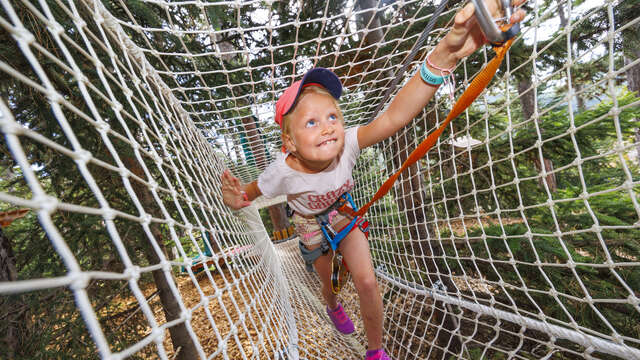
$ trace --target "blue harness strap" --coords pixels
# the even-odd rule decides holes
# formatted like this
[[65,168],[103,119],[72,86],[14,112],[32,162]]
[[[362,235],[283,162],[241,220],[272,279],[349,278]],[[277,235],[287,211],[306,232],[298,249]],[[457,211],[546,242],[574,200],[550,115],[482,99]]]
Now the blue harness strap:
[[354,217],[347,226],[338,232],[336,232],[331,225],[329,219],[329,213],[342,205],[344,201],[348,201],[354,211],[358,210],[350,194],[347,192],[341,195],[339,200],[321,214],[316,215],[316,218],[326,239],[330,245],[332,250],[336,250],[340,243],[352,230],[356,225],[368,236],[368,222],[359,216]]

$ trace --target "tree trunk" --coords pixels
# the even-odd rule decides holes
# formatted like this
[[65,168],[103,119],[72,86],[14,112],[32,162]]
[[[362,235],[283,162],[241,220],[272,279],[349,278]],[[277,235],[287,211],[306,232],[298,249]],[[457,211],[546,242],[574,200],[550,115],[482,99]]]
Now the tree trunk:
[[558,0],[557,12],[560,19],[560,27],[563,28],[568,24],[568,20],[565,12],[564,5],[564,1]]
[[279,204],[273,205],[268,208],[269,213],[272,223],[274,227],[274,231],[280,231],[290,228],[290,223],[286,211],[286,206],[283,202]]
[[[364,43],[368,46],[379,44],[383,41],[383,32],[381,26],[380,18],[378,17],[375,9],[378,3],[378,0],[358,0],[359,5],[362,10],[371,9],[371,11],[367,11],[360,14],[361,20],[358,24],[359,30],[363,30]],[[384,60],[370,58],[374,55],[375,50],[368,50],[365,52],[360,50],[358,57],[354,62],[358,63],[368,59],[374,62],[367,67],[374,69],[380,69],[384,67]],[[382,71],[384,82],[380,82],[375,85],[384,91],[393,80],[394,75],[390,70]]]
[[[627,69],[626,73],[628,86],[628,89],[633,92],[637,92],[640,97],[640,63],[639,63]],[[636,50],[635,53],[636,59],[630,58],[625,56],[625,64],[629,64],[640,57],[640,50]]]
[[[530,120],[534,113],[535,109],[535,90],[532,86],[532,82],[530,77],[522,78],[518,83],[518,92],[523,114],[524,121]],[[544,168],[547,174],[546,177],[546,181],[550,191],[554,193],[557,189],[557,184],[555,174],[553,172],[553,164],[551,160],[544,158],[540,160],[537,153],[533,157],[534,164],[538,172],[541,173],[544,165]],[[544,187],[544,180],[541,176],[538,180],[540,187]],[[539,121],[537,118],[535,121]]]
[[[402,190],[401,198],[397,201],[400,212],[406,214],[410,233],[414,254],[424,260],[424,264],[428,271],[432,285],[443,283],[448,292],[456,292],[456,288],[445,268],[439,269],[435,259],[441,255],[441,250],[433,236],[430,237],[426,223],[422,206],[423,202],[421,185],[422,179],[418,169],[418,165],[414,164],[408,168],[400,179],[399,185]],[[437,327],[442,326],[444,331],[439,331],[435,343],[450,353],[445,356],[439,348],[434,349],[435,358],[447,357],[451,355],[456,356],[461,352],[461,344],[458,336],[453,336],[457,330],[457,326],[453,316],[447,314],[444,303],[435,300],[434,307],[433,325]],[[363,24],[371,29],[365,34],[365,44],[370,45],[377,44],[382,41],[383,34],[380,21],[374,10],[361,13]],[[414,144],[413,132],[409,132],[395,137],[399,139],[394,143],[394,155],[392,161],[395,169],[399,168],[403,162],[407,159],[409,152],[408,146]],[[359,4],[362,10],[374,9],[377,3],[373,0],[360,0]],[[384,75],[388,79],[392,79],[395,75],[387,70]],[[444,274],[439,271],[443,270]]]
[[584,97],[582,93],[584,87],[582,83],[577,81],[573,81],[572,83],[575,90],[577,107],[578,112],[582,112],[586,110],[586,103]]
[[[24,323],[23,314],[25,313],[18,310],[26,306],[21,301],[21,295],[8,295],[2,297],[0,301],[0,318],[4,319],[0,329],[4,333],[1,342],[5,344],[2,346],[6,351],[7,359],[14,359],[19,349],[20,339],[29,337],[27,334],[21,333],[18,324]],[[17,273],[14,255],[10,241],[3,233],[0,226],[0,282],[13,281],[17,280]]]
[[[181,310],[178,301],[173,294],[167,277],[173,276],[170,272],[165,273],[163,270],[155,270],[152,273],[159,295],[167,323],[179,318],[181,314]],[[169,331],[174,349],[177,354],[175,359],[185,360],[198,359],[199,355],[184,323],[180,323],[169,328]],[[154,198],[147,188],[135,181],[130,182],[141,204],[146,211],[153,216],[161,218],[160,210],[155,202]],[[146,258],[150,265],[158,264],[160,261],[160,257],[156,252],[150,242],[145,239],[138,244],[143,247]],[[131,157],[123,157],[123,161],[129,170],[141,178],[146,178],[145,174],[135,158]],[[160,229],[158,224],[152,222],[149,226],[154,239],[155,239],[165,256],[167,254]]]
[[[552,173],[553,169],[553,164],[550,159],[544,158],[544,167],[548,174],[546,177],[547,186],[548,186],[551,192],[556,192],[557,188],[556,178],[554,173]],[[534,161],[536,167],[540,172],[543,167],[540,160],[536,154]],[[539,178],[538,181],[540,186],[544,186],[543,178]]]
[[17,272],[15,264],[15,256],[13,252],[11,244],[9,240],[3,233],[0,226],[0,282],[13,281],[17,280]]
[[[635,135],[637,158],[638,163],[640,164],[640,128],[636,128],[635,131]],[[637,124],[639,121],[640,123],[640,119],[636,119]]]
[[242,119],[245,134],[248,147],[250,150],[255,162],[256,167],[261,171],[266,168],[266,152],[262,141],[261,136],[256,124],[256,119],[252,116],[247,116]]
[[[626,72],[627,82],[629,91],[636,92],[639,97],[640,95],[640,64],[637,64],[629,68]],[[635,129],[635,134],[636,148],[637,154],[636,154],[638,162],[640,163],[640,127]],[[629,64],[636,59],[626,57],[625,56],[625,63]],[[636,58],[640,58],[640,49],[635,51]],[[640,119],[636,119],[636,123],[640,123]]]
[[532,86],[532,82],[529,76],[522,79],[518,83],[518,92],[522,110],[523,112],[523,120],[528,121],[533,116],[535,109],[535,90]]

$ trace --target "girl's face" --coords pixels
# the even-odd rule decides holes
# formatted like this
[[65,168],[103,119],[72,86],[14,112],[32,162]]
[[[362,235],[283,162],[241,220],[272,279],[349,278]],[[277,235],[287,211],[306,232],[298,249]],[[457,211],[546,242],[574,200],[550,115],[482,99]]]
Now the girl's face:
[[344,145],[344,127],[332,98],[325,94],[310,92],[301,98],[292,113],[288,133],[283,136],[285,144],[289,151],[294,153],[299,165],[301,165],[303,170],[314,172],[320,171],[327,167],[341,152]]

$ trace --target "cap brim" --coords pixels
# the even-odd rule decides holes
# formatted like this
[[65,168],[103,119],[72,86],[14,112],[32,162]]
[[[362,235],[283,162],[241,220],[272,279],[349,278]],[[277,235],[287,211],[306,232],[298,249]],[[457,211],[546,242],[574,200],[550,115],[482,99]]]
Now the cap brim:
[[306,73],[302,80],[302,88],[306,84],[313,83],[317,83],[321,85],[327,89],[335,99],[339,99],[341,95],[342,91],[342,85],[337,75],[330,70],[322,67],[318,67],[312,69]]
[[342,85],[337,75],[330,70],[322,67],[318,67],[310,70],[304,75],[298,88],[294,101],[284,115],[288,114],[295,106],[302,91],[307,84],[318,84],[322,86],[337,100],[339,99],[342,93]]

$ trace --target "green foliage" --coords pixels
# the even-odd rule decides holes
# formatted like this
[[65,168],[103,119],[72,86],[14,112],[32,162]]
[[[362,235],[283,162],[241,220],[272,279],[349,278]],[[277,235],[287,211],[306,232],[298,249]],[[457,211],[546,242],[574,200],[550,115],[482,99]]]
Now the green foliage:
[[[547,201],[547,193],[534,181],[528,180],[515,184],[513,180],[516,174],[521,179],[536,177],[539,173],[533,163],[540,157],[536,144],[538,133],[542,134],[542,153],[545,159],[551,160],[556,168],[565,168],[555,173],[559,191],[553,195],[555,200],[576,197],[582,192],[594,193],[607,187],[620,186],[626,179],[625,171],[617,155],[611,151],[618,143],[618,130],[623,141],[633,142],[634,119],[640,116],[640,109],[636,106],[628,106],[638,100],[631,93],[625,93],[616,100],[620,112],[615,118],[611,116],[613,102],[602,102],[592,109],[573,115],[573,126],[566,108],[546,113],[537,124],[523,123],[506,136],[506,119],[494,116],[491,120],[489,152],[484,146],[475,147],[470,154],[473,159],[473,174],[467,172],[470,165],[465,157],[459,156],[455,161],[462,166],[454,183],[450,168],[445,167],[443,172],[436,171],[432,179],[444,181],[444,193],[438,192],[433,200],[437,203],[446,193],[458,191],[469,195],[473,190],[472,175],[476,189],[487,189],[491,187],[492,176],[496,186],[497,201],[489,192],[479,193],[477,197],[484,210],[489,213],[499,208],[508,209],[518,206],[521,198],[524,205],[540,204]],[[465,209],[474,209],[474,198],[468,196],[461,200]],[[456,202],[448,202],[448,214],[457,214],[459,210]],[[445,217],[444,207],[437,205],[438,217]],[[530,210],[531,216],[549,215]],[[489,154],[494,162],[491,167],[485,166],[489,161]],[[584,179],[586,188],[577,188]],[[631,162],[626,161],[627,166],[638,167]],[[513,162],[503,160],[508,158],[513,154]],[[580,161],[580,166],[574,166],[575,161]]]
[[[532,306],[529,297],[533,298],[545,315],[566,321],[574,320],[583,326],[607,334],[610,330],[597,313],[604,315],[619,333],[632,337],[640,335],[634,323],[640,322],[640,315],[629,305],[621,305],[605,301],[591,307],[586,299],[624,299],[629,296],[628,289],[638,289],[639,269],[633,266],[602,266],[608,262],[616,263],[637,262],[640,257],[640,231],[637,227],[638,215],[636,207],[640,187],[627,185],[637,183],[640,178],[638,166],[627,158],[613,151],[623,141],[633,142],[635,119],[640,118],[637,96],[624,92],[615,101],[618,112],[613,117],[614,101],[603,101],[588,110],[574,114],[572,120],[566,107],[547,112],[537,124],[528,124],[511,132],[510,138],[500,136],[504,131],[505,119],[492,119],[494,140],[490,144],[493,163],[491,168],[474,165],[475,190],[489,188],[491,175],[502,188],[495,189],[496,198],[478,193],[477,197],[484,211],[492,221],[466,229],[465,233],[452,234],[448,229],[440,233],[441,239],[468,237],[471,247],[458,247],[457,254],[463,258],[473,255],[479,260],[473,262],[450,259],[448,263],[454,273],[479,273],[495,285],[501,281],[510,285],[496,295],[501,302],[510,303],[504,291],[522,308],[537,313],[538,309]],[[555,168],[565,168],[555,173],[558,189],[550,195],[535,181],[513,182],[515,174],[521,179],[538,175],[533,162],[539,156],[535,145],[539,131],[542,136],[542,153],[546,159],[551,159]],[[444,197],[435,199],[439,215],[464,213],[475,214],[475,199],[462,200],[462,209],[454,202],[443,202]],[[457,192],[467,194],[474,190],[468,174],[457,176],[455,183],[445,181],[445,193]],[[483,164],[489,161],[485,149],[475,149],[476,164]],[[495,160],[508,158],[510,153],[517,154],[513,163]],[[545,295],[553,290],[560,294],[557,299]],[[444,250],[451,256],[457,255],[451,246]],[[519,208],[520,204],[531,207],[521,211],[507,210]],[[499,208],[503,223],[498,223],[496,212]],[[513,223],[503,222],[512,218],[523,219]]]

